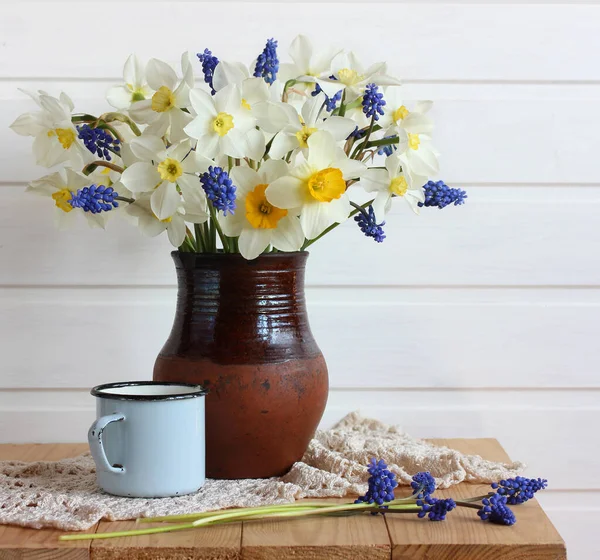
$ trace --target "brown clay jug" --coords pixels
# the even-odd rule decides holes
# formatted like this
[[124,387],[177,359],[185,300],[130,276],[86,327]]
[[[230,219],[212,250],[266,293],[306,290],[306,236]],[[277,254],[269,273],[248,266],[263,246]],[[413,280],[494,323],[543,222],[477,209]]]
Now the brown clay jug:
[[262,478],[282,475],[301,459],[322,417],[328,396],[328,375],[324,358],[310,331],[304,295],[304,272],[308,253],[268,253],[248,262],[240,254],[202,254],[173,252],[178,282],[177,308],[171,333],[155,363],[154,380],[198,383],[209,391],[206,400],[206,476],[212,478]]

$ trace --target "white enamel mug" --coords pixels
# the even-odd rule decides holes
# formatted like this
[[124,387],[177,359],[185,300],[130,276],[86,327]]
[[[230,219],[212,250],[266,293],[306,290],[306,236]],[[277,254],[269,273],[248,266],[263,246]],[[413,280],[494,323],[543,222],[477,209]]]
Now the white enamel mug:
[[97,418],[87,434],[91,453],[96,465],[98,485],[105,491],[113,495],[148,498],[183,495],[195,492],[205,483],[205,390],[199,385],[180,383],[150,382],[107,383],[93,388],[91,393],[97,400]]

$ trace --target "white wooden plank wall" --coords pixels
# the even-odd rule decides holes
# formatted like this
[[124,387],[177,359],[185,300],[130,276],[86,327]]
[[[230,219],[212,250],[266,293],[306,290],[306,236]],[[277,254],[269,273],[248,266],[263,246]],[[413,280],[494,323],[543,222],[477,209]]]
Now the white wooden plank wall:
[[[130,52],[176,61],[183,50],[200,51],[208,46],[223,60],[255,55],[268,37],[275,36],[285,48],[298,32],[355,49],[368,63],[385,58],[403,80],[406,99],[435,99],[436,143],[443,155],[441,178],[470,192],[467,206],[413,216],[398,204],[388,222],[386,243],[378,245],[362,237],[352,222],[317,246],[309,262],[308,289],[312,326],[330,365],[332,391],[324,423],[325,427],[352,409],[401,425],[411,434],[424,437],[497,437],[513,457],[530,463],[529,475],[549,477],[551,488],[540,498],[567,541],[570,560],[598,559],[600,449],[597,427],[600,421],[600,264],[600,170],[597,153],[600,148],[600,7],[594,2],[565,4],[392,2],[298,3],[280,0],[275,2],[139,3],[3,4],[0,24],[0,438],[2,442],[81,441],[95,412],[87,388],[102,381],[149,378],[154,357],[170,329],[175,295],[174,276],[166,240],[147,240],[125,223],[111,223],[106,233],[81,228],[67,234],[53,231],[51,212],[44,200],[22,194],[26,183],[43,172],[32,163],[29,139],[16,136],[7,127],[17,115],[32,107],[16,88],[70,92],[80,110],[102,111],[105,88],[119,81],[123,61]],[[107,32],[101,27],[106,18],[116,21]]]

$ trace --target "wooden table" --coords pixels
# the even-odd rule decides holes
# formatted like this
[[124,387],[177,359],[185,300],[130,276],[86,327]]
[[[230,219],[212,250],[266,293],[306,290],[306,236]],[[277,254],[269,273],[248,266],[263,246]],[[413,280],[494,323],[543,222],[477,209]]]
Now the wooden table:
[[[261,560],[309,560],[350,558],[354,560],[368,559],[431,560],[566,560],[566,551],[564,542],[537,502],[533,500],[516,508],[517,525],[507,527],[481,522],[473,509],[459,508],[451,513],[445,523],[417,519],[416,515],[401,514],[382,516],[363,515],[347,517],[270,521],[258,521],[158,535],[91,541],[59,542],[56,538],[62,533],[54,530],[36,530],[0,525],[0,560],[81,560],[91,558],[95,560],[192,560],[200,559],[221,560],[238,559]],[[77,444],[36,444],[24,445],[2,444],[0,448],[0,460],[56,460],[85,452],[88,446]],[[478,454],[490,460],[509,461],[508,456],[495,439],[452,439],[433,441],[467,453]],[[488,491],[489,486],[462,484],[438,494],[463,497],[482,494]],[[135,522],[122,522],[100,522],[88,532],[102,532],[134,528]]]

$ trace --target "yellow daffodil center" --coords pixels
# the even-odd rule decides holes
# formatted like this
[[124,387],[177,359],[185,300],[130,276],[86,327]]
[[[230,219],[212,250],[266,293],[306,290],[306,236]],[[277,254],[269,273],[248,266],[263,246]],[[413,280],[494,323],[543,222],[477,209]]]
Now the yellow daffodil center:
[[345,85],[350,86],[355,84],[361,81],[364,77],[360,75],[354,70],[346,68],[342,68],[344,69],[339,70],[337,74],[338,79]]
[[408,185],[406,180],[404,176],[399,176],[394,178],[391,182],[390,187],[390,191],[394,194],[398,196],[404,196],[408,189]]
[[175,182],[183,173],[182,167],[179,161],[171,158],[167,158],[159,164],[157,168],[162,180],[164,181]]
[[394,111],[393,116],[393,120],[396,122],[404,119],[408,116],[409,112],[409,110],[403,105]]
[[58,208],[67,213],[74,209],[69,202],[72,197],[72,192],[66,188],[61,189],[52,194],[52,198],[55,202],[55,204]]
[[420,142],[419,135],[417,134],[413,134],[409,133],[408,135],[409,143],[409,147],[414,150],[418,150],[419,148]]
[[219,136],[223,136],[227,134],[234,126],[233,120],[233,116],[229,114],[224,112],[220,112],[216,117],[213,122],[213,129]]
[[72,129],[56,128],[58,129],[49,130],[46,136],[50,137],[57,136],[60,143],[65,150],[69,149],[75,141],[76,137],[74,130]]
[[251,110],[251,106],[250,105],[247,101],[246,99],[242,98],[241,104],[244,109]]
[[279,220],[286,216],[289,211],[276,207],[269,203],[265,195],[268,184],[260,184],[255,187],[253,191],[248,194],[245,201],[245,207],[247,220],[254,228],[261,229],[273,229],[277,227]]
[[308,148],[307,139],[318,129],[314,128],[310,128],[305,125],[295,134],[301,148]]
[[307,183],[309,192],[312,197],[318,201],[323,202],[330,202],[335,199],[339,199],[346,190],[346,185],[341,170],[336,168],[327,168],[315,173],[309,178]]
[[161,86],[157,92],[152,96],[152,100],[151,107],[155,112],[165,112],[171,109],[175,106],[175,97],[173,93],[170,89],[165,86]]

